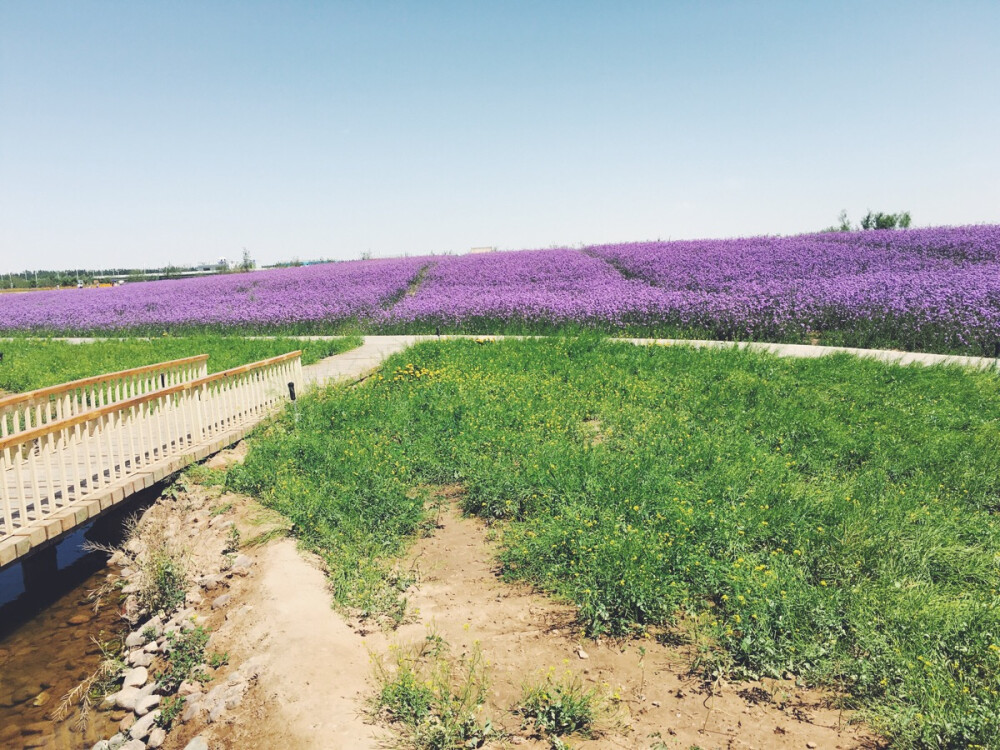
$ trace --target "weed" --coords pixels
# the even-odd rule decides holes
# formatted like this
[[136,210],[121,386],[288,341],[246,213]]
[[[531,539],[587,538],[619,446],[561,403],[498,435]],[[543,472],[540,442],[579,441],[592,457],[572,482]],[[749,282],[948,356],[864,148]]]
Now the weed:
[[432,632],[412,650],[394,649],[389,664],[380,658],[375,661],[375,681],[378,689],[372,700],[373,713],[395,726],[408,746],[422,750],[442,750],[459,747],[475,748],[500,735],[490,722],[481,722],[477,715],[485,699],[487,687],[486,665],[477,645],[470,654],[453,658],[445,641]]
[[229,656],[228,652],[213,652],[208,655],[208,664],[212,669],[217,669],[229,663]]
[[211,509],[209,515],[212,517],[216,517],[224,514],[230,511],[233,507],[233,502],[227,502],[216,506]]
[[205,661],[205,652],[210,633],[199,624],[190,629],[167,633],[167,657],[164,669],[156,675],[156,679],[163,687],[164,692],[169,693],[175,692],[182,682],[189,679],[198,680],[210,679],[201,668]]
[[550,673],[541,685],[525,686],[520,704],[514,711],[523,718],[525,724],[533,724],[535,731],[545,737],[570,735],[575,734],[589,738],[593,736],[594,724],[598,710],[599,698],[596,688],[585,688],[578,675],[568,673],[558,680]]
[[[225,469],[219,469],[211,468],[202,462],[201,464],[195,464],[185,469],[184,474],[191,482],[206,487],[222,487],[225,483]],[[232,504],[225,504],[222,506],[218,506],[210,511],[211,516],[226,512]],[[219,507],[225,507],[225,510],[218,510]]]
[[52,716],[58,721],[67,716],[74,705],[79,706],[79,714],[76,724],[79,728],[85,727],[89,719],[89,714],[93,707],[101,702],[105,696],[118,690],[121,677],[127,666],[120,657],[122,644],[120,639],[103,642],[90,638],[103,655],[97,669],[64,695]]
[[226,540],[225,546],[223,550],[223,555],[234,555],[239,551],[241,543],[241,533],[234,523],[229,529]]
[[182,560],[165,547],[152,553],[146,564],[150,579],[140,598],[152,612],[161,611],[169,612],[184,602],[187,585],[186,571]]
[[168,696],[162,700],[159,706],[160,712],[156,719],[156,725],[168,731],[182,711],[185,703],[185,696],[175,695]]

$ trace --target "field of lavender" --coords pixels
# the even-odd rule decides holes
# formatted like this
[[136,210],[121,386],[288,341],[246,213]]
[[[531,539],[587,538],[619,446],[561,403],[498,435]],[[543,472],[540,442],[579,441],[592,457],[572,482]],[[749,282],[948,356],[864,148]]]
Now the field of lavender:
[[1000,225],[893,230],[720,240],[655,242],[461,256],[437,256],[349,262],[189,280],[137,283],[114,289],[74,290],[0,296],[0,332],[154,331],[158,329],[235,329],[291,333],[394,332],[542,333],[571,328],[589,328],[630,334],[847,345],[997,356],[1000,352]]

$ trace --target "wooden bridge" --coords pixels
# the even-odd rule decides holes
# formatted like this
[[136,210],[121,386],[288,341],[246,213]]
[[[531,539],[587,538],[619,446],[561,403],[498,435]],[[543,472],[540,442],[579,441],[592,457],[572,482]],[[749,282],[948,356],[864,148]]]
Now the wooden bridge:
[[242,438],[255,425],[303,387],[303,377],[299,351],[209,375],[204,355],[123,371],[0,398],[0,569],[40,547],[48,546],[74,528],[98,516],[136,492]]

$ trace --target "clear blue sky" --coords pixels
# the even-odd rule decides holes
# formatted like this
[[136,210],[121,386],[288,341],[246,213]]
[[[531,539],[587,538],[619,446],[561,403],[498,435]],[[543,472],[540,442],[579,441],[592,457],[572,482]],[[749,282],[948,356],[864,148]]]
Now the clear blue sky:
[[810,231],[832,224],[842,208],[856,220],[866,210],[911,210],[916,226],[1000,221],[1000,2],[543,2],[132,2],[1,0],[0,5],[0,269],[144,266],[238,257],[244,247],[262,264],[282,259],[460,251],[482,245],[517,248],[662,238],[685,238]]

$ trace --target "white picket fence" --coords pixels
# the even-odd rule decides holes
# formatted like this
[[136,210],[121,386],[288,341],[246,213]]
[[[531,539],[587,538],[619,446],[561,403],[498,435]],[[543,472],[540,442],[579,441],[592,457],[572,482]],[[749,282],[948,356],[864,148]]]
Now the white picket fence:
[[0,439],[77,415],[92,409],[119,402],[207,375],[207,354],[195,356],[82,379],[0,398]]
[[95,516],[133,492],[234,441],[290,397],[290,389],[302,390],[301,352],[294,352],[278,357],[181,382],[33,426],[0,439],[0,565],[4,565],[42,543]]

